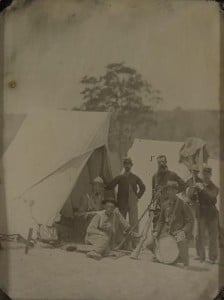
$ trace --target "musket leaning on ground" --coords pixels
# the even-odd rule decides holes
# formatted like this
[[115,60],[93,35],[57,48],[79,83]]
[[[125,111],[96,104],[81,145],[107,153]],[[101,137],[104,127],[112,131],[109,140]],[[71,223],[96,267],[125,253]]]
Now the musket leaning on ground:
[[147,239],[149,230],[152,223],[153,217],[153,215],[151,214],[144,229],[143,234],[141,238],[139,243],[135,249],[133,250],[131,255],[130,258],[134,259],[138,259],[139,256],[141,251],[144,244]]
[[113,250],[117,251],[115,250],[120,250],[120,248],[124,245],[127,240],[131,235],[134,230],[136,229],[140,222],[143,218],[148,210],[149,210],[149,206],[151,205],[148,205],[144,212],[142,214],[138,221],[137,220],[136,224],[129,228],[128,231],[127,231],[125,236],[119,244],[118,246],[113,249]]
[[148,233],[150,229],[153,220],[154,214],[154,212],[158,211],[158,201],[160,201],[161,193],[161,189],[157,190],[157,192],[153,194],[151,201],[147,209],[148,209],[149,213],[149,217],[145,227],[143,230],[142,236],[136,248],[133,250],[131,255],[130,258],[134,259],[138,259],[139,256],[144,244],[148,237]]
[[[154,214],[154,213],[159,212],[160,212],[160,202],[161,200],[163,187],[159,186],[161,185],[156,185],[155,189],[153,193],[151,201],[148,208],[149,212],[150,212],[149,217],[149,218],[143,231],[143,233],[140,241],[136,248],[133,251],[130,257],[133,259],[138,259],[139,256],[143,246],[148,237],[148,233],[150,229],[153,220]],[[157,239],[155,239],[155,243],[157,244]]]
[[[158,201],[161,196],[161,189],[156,189],[157,191],[156,193],[152,193],[152,197],[150,202],[149,204],[140,217],[136,223],[136,224],[131,227],[130,227],[125,236],[119,244],[119,245],[114,248],[113,250],[120,250],[121,248],[125,243],[131,235],[134,230],[136,229],[140,222],[143,218],[147,212],[147,211],[152,212],[153,210],[153,212],[157,210],[156,206]],[[140,247],[140,251],[141,249],[143,247]]]
[[[124,238],[116,248],[114,249],[115,251],[120,249],[128,239],[139,224],[147,212],[151,212],[156,210],[155,208],[156,202],[156,198],[154,194],[149,204],[144,211],[135,225],[130,228],[126,234]],[[152,218],[152,214],[151,213],[149,220],[151,220],[147,222],[147,224],[150,223],[147,227],[146,233],[144,232],[139,243],[136,248],[137,258],[147,237],[148,230],[149,230]],[[133,256],[132,258],[134,258]]]

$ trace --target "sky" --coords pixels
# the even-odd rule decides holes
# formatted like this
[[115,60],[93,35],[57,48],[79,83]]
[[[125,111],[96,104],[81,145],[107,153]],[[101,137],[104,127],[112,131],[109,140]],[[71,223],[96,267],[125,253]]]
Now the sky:
[[[65,0],[63,7],[60,0],[47,0],[43,1],[31,1],[30,5],[20,9],[8,11],[5,18],[4,95],[5,112],[22,113],[40,109],[69,109],[82,103],[80,79],[85,75],[97,76],[103,74],[105,66],[110,63],[125,62],[128,66],[133,67],[157,89],[161,91],[163,101],[157,109],[172,109],[178,107],[186,109],[219,109],[219,16],[217,3],[209,1],[191,1],[147,0],[84,1]],[[17,82],[15,89],[8,86],[11,81]]]

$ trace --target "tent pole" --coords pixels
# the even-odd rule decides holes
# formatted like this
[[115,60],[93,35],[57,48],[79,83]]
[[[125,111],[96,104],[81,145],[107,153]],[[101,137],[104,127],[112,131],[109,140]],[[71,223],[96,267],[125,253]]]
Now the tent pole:
[[103,169],[104,171],[104,167],[105,155],[105,149],[106,148],[102,147],[102,152],[101,161],[100,176],[102,179],[104,175]]
[[106,151],[106,155],[108,168],[109,173],[111,178],[110,179],[114,178],[113,177],[113,175],[112,168],[110,158],[110,154],[108,146],[106,146],[108,145],[104,146]]
[[203,153],[204,147],[203,149],[203,146],[200,150],[199,155],[199,168],[200,174],[202,177],[203,165],[204,160]]
[[32,238],[33,230],[33,228],[29,228],[27,242],[26,240],[25,254],[28,254],[30,243],[30,242]]

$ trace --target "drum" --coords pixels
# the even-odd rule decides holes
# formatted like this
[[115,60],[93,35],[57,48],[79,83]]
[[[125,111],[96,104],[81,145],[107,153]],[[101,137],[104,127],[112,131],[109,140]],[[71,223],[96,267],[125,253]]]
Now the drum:
[[179,255],[179,249],[176,240],[173,236],[169,235],[166,235],[159,237],[156,241],[155,253],[156,257],[161,263],[168,264],[174,264],[177,259]]

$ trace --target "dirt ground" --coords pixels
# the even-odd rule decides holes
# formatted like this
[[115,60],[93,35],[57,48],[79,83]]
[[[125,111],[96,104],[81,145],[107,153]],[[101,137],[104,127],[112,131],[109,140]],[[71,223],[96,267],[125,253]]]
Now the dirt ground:
[[[180,266],[170,266],[152,262],[150,252],[146,252],[142,254],[139,260],[132,260],[128,256],[124,256],[118,259],[109,258],[105,258],[100,261],[96,261],[88,258],[82,253],[70,252],[60,249],[47,249],[36,247],[29,251],[28,255],[24,255],[24,246],[1,250],[0,253],[1,286],[8,294],[13,299],[41,299],[46,300],[51,299],[64,300],[68,299],[79,300],[103,300],[107,299],[120,300],[134,300],[138,299],[143,300],[149,299],[158,300],[172,300],[176,299],[189,300],[202,300],[212,299],[217,292],[218,286],[218,265],[202,264],[191,257],[191,266],[189,270],[185,270]],[[8,269],[8,287],[7,284],[7,267]]]

